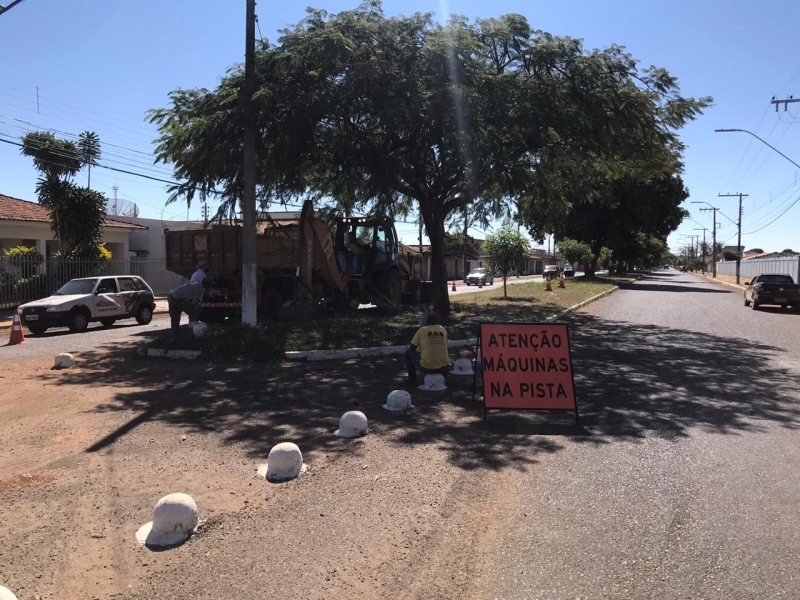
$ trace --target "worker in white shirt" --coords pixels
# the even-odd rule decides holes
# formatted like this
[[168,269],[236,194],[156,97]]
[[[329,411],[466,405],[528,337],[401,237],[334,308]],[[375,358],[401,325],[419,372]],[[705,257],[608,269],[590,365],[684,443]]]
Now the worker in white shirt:
[[208,266],[207,262],[203,260],[198,263],[198,268],[191,277],[190,282],[198,282],[202,283],[205,277],[207,277],[207,270]]
[[181,316],[185,312],[189,317],[190,321],[198,320],[200,304],[202,301],[205,289],[211,286],[213,282],[210,277],[206,277],[201,281],[190,281],[174,288],[168,295],[168,307],[171,323],[171,329],[174,334],[179,333]]

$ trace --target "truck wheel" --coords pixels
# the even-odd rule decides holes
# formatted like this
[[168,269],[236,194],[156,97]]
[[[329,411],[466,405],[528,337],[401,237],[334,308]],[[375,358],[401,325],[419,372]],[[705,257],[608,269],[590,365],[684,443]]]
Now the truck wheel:
[[28,330],[33,334],[38,335],[44,334],[47,331],[48,327],[39,325],[27,325]]
[[146,325],[150,323],[152,319],[152,310],[150,306],[142,305],[138,310],[135,317],[138,324],[142,325]]
[[100,324],[101,322],[102,326],[108,328],[114,325],[116,319],[110,318],[103,318],[105,319],[100,319]]
[[87,330],[89,322],[89,318],[85,311],[73,309],[69,317],[68,326],[71,332],[77,333],[81,333]]
[[382,274],[380,281],[379,290],[385,295],[395,304],[399,305],[402,300],[402,280],[399,271],[395,269],[391,269],[390,271]]

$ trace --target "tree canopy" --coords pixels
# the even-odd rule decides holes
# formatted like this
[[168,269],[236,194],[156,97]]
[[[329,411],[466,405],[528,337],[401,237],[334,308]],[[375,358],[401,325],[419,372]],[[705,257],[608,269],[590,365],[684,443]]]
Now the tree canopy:
[[[443,254],[445,225],[450,215],[485,210],[498,215],[516,200],[525,208],[546,204],[551,215],[567,210],[575,182],[662,171],[682,149],[675,131],[699,114],[711,100],[681,97],[674,77],[660,68],[639,69],[634,59],[619,46],[586,51],[579,40],[534,30],[523,16],[514,14],[471,22],[453,15],[446,25],[437,24],[428,12],[405,17],[385,17],[379,0],[370,0],[350,11],[333,14],[311,8],[303,21],[283,31],[276,46],[262,41],[257,58],[258,89],[252,98],[258,112],[258,197],[263,206],[301,196],[332,199],[344,210],[370,210],[404,199],[415,203],[431,241],[434,306],[441,312],[450,309]],[[242,118],[238,101],[243,83],[243,67],[235,66],[214,90],[176,90],[170,95],[171,106],[149,113],[159,129],[157,159],[174,165],[177,184],[171,190],[171,200],[217,195],[228,215],[235,213],[242,194]]]
[[583,242],[567,238],[564,238],[558,241],[557,247],[562,256],[567,263],[572,264],[578,263],[581,264],[589,264],[595,259],[595,255],[589,245]]

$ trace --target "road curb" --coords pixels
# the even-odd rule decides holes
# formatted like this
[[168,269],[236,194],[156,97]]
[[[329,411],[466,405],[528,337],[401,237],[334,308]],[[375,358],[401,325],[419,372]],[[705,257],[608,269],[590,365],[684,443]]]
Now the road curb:
[[736,284],[717,279],[710,277],[706,275],[700,275],[705,279],[712,282],[728,286],[743,291],[747,287],[740,284]]
[[621,286],[615,286],[609,290],[608,290],[570,307],[559,313],[545,319],[545,322],[550,323],[554,322],[575,311],[615,292],[619,290]]

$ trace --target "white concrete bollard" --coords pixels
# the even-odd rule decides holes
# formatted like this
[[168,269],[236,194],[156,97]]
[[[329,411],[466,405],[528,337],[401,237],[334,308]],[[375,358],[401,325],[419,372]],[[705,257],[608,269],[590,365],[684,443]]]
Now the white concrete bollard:
[[192,331],[195,338],[203,337],[207,334],[208,330],[208,325],[203,322],[195,322],[192,327]]
[[301,452],[299,448],[296,444],[289,442],[284,442],[276,445],[271,449],[268,458],[265,475],[266,479],[271,482],[278,482],[287,481],[298,477],[303,470],[304,466]]
[[335,435],[344,438],[354,438],[364,436],[369,432],[368,425],[368,420],[365,414],[359,411],[348,411],[341,417],[340,422],[339,429],[334,432]]
[[444,374],[429,374],[425,376],[424,383],[419,389],[425,391],[442,391],[447,390]]
[[454,362],[453,369],[450,374],[457,375],[473,375],[474,373],[472,368],[472,364],[470,360],[466,358],[459,358]]
[[0,600],[18,600],[15,594],[8,589],[0,585]]
[[62,369],[69,368],[75,365],[75,361],[73,355],[66,353],[60,353],[55,358],[55,365],[54,365],[56,369]]
[[393,390],[387,397],[387,401],[383,408],[389,411],[396,412],[402,412],[415,408],[411,403],[411,397],[409,393],[403,390]]
[[136,536],[138,543],[149,546],[171,546],[183,542],[191,536],[198,524],[198,510],[195,502],[189,495],[181,493],[172,493],[160,499],[153,511],[153,521],[144,525],[137,531]]

